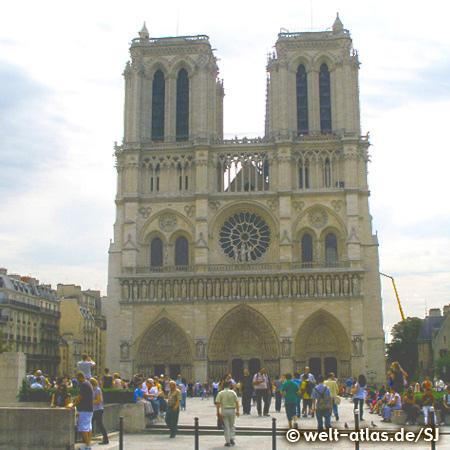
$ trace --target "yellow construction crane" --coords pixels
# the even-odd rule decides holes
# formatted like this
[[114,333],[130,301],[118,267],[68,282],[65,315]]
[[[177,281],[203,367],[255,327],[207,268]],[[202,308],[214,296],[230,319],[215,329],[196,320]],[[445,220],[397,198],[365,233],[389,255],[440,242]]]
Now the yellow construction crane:
[[380,272],[380,275],[391,279],[394,289],[395,294],[402,319],[403,322],[405,320],[405,318],[401,304],[393,277],[386,274]]

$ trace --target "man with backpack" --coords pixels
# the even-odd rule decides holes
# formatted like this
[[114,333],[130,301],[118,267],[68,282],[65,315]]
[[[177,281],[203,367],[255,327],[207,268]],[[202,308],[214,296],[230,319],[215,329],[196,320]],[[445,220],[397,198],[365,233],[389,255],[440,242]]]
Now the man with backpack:
[[317,378],[318,385],[314,387],[311,396],[314,402],[313,409],[316,415],[318,426],[319,431],[323,430],[323,419],[325,419],[325,425],[327,429],[331,427],[331,419],[332,407],[330,391],[328,387],[324,383],[324,378],[321,374]]
[[309,413],[310,414],[313,415],[312,406],[312,400],[311,396],[315,383],[309,379],[308,374],[306,373],[301,376],[302,381],[301,386],[301,394],[303,401],[302,414],[305,419]]

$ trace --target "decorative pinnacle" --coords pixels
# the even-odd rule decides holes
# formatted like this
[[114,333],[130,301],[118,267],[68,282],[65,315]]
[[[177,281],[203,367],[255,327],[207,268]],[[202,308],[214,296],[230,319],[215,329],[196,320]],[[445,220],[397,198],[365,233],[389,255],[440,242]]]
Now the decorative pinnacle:
[[146,26],[146,22],[144,22],[143,26],[139,33],[139,37],[142,39],[149,39],[149,34],[148,30]]
[[341,34],[344,29],[343,24],[339,17],[339,13],[338,12],[334,23],[332,28],[333,34]]

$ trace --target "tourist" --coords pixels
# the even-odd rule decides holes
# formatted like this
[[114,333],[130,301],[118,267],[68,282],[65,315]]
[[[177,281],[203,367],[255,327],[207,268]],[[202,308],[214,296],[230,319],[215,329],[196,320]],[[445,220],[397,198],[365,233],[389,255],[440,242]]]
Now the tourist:
[[353,382],[351,378],[349,376],[345,382],[345,394],[346,398],[351,397],[351,390],[353,386]]
[[202,385],[201,389],[202,395],[202,400],[207,399],[208,397],[208,383],[206,382]]
[[445,385],[443,381],[440,377],[439,375],[436,376],[435,385],[435,391],[438,392],[444,392],[445,390]]
[[402,408],[401,396],[400,395],[395,389],[393,385],[390,389],[390,397],[388,402],[387,403],[383,408],[382,414],[383,420],[382,418],[381,422],[391,422],[391,417],[393,409],[394,410],[398,410]]
[[154,414],[153,423],[157,423],[157,419],[159,414],[159,408],[160,404],[158,399],[160,392],[156,386],[152,378],[148,378],[142,388],[143,393],[143,397],[151,403]]
[[333,412],[336,421],[339,421],[338,405],[340,404],[339,390],[339,386],[335,378],[335,374],[331,371],[328,376],[328,379],[323,383],[329,388],[330,392]]
[[295,371],[293,375],[293,381],[298,385],[300,393],[297,397],[296,404],[296,415],[297,417],[301,417],[301,402],[302,398],[301,391],[302,382],[302,378],[299,372]]
[[257,406],[258,416],[261,417],[262,415],[262,401],[264,401],[264,416],[270,416],[269,411],[269,405],[270,407],[269,399],[269,395],[271,395],[270,382],[269,378],[267,374],[265,374],[265,369],[261,368],[259,372],[254,375],[253,380],[253,386],[255,391]]
[[180,390],[182,399],[181,398],[180,410],[182,410],[186,411],[187,390],[186,385],[186,379],[184,378],[182,378],[181,383],[178,384],[178,389]]
[[31,384],[30,388],[35,389],[43,389],[44,386],[37,380],[39,379],[35,379],[33,383]]
[[425,392],[429,389],[433,388],[432,387],[432,383],[429,376],[427,376],[425,381],[422,384],[422,390]]
[[443,397],[441,413],[441,420],[440,425],[445,425],[445,416],[450,414],[450,384],[448,384],[446,390],[447,388],[446,392]]
[[93,389],[91,384],[85,377],[85,372],[80,371],[75,375],[80,386],[79,394],[73,403],[68,406],[73,408],[76,406],[79,413],[78,422],[78,431],[81,432],[85,446],[79,450],[91,450],[90,443],[91,443],[92,429],[93,405]]
[[194,384],[192,380],[190,380],[187,387],[187,391],[188,397],[192,399],[194,395]]
[[312,406],[313,401],[311,397],[312,392],[314,387],[314,383],[309,379],[308,374],[304,373],[301,377],[302,381],[301,387],[302,407],[302,414],[305,419],[309,414],[313,415],[313,411]]
[[175,381],[178,387],[182,382],[182,378],[180,374],[177,376],[177,379]]
[[98,382],[95,378],[92,378],[89,380],[93,388],[93,416],[92,421],[96,423],[101,433],[102,433],[103,439],[100,445],[105,445],[109,443],[108,436],[107,432],[103,423],[103,410],[104,412],[103,403],[103,397],[101,389]]
[[35,381],[36,381],[40,384],[42,388],[46,388],[47,387],[47,383],[46,379],[43,375],[41,370],[37,370],[35,374]]
[[52,394],[51,402],[50,407],[53,408],[59,408],[68,407],[71,402],[71,398],[69,394],[67,388],[67,386],[62,380],[60,384],[59,384],[56,392]]
[[112,386],[114,390],[115,389],[122,389],[124,384],[124,383],[118,373],[114,373],[113,376],[114,377]]
[[223,390],[218,393],[216,400],[217,415],[221,413],[225,440],[226,441],[225,446],[235,446],[235,420],[236,416],[239,417],[239,405],[238,398],[235,392],[229,388],[232,386],[230,381],[224,381]]
[[96,365],[89,356],[85,353],[83,354],[82,355],[82,360],[77,363],[78,370],[83,372],[85,375],[86,380],[88,380],[92,378],[91,369]]
[[406,425],[417,425],[417,417],[420,412],[420,408],[415,402],[415,398],[412,387],[409,387],[402,400],[402,408],[407,414]]
[[325,425],[327,429],[331,427],[331,420],[332,406],[330,390],[324,383],[324,377],[320,374],[317,379],[318,385],[314,387],[312,392],[311,397],[314,401],[313,407],[316,417],[319,431],[323,430],[323,421],[325,418]]
[[354,406],[354,410],[359,409],[359,417],[360,421],[364,421],[363,416],[363,411],[367,382],[365,376],[361,374],[358,378],[358,380],[353,387],[352,390]]
[[144,398],[144,394],[142,389],[143,385],[143,381],[138,381],[136,384],[137,386],[134,392],[134,403],[144,404],[144,412],[146,417],[151,417],[153,414],[153,409],[151,403],[150,403]]
[[302,380],[305,375],[306,375],[307,379],[311,381],[312,383],[316,384],[316,381],[314,376],[311,372],[310,374],[310,368],[307,366],[306,365],[304,374],[301,375]]
[[435,406],[434,396],[431,387],[429,387],[423,395],[422,398],[422,407],[424,418],[424,426],[428,425],[428,418],[430,411],[431,413],[431,408]]
[[169,386],[168,398],[167,403],[167,410],[165,419],[166,423],[169,428],[170,432],[170,438],[175,438],[176,436],[179,414],[179,408],[181,401],[181,393],[177,387],[176,383],[174,381],[170,381]]
[[297,405],[297,400],[299,392],[299,387],[297,382],[292,379],[292,373],[286,373],[285,375],[286,381],[282,385],[280,389],[280,396],[284,396],[285,409],[288,422],[290,428],[298,428],[296,411]]
[[216,401],[216,398],[219,391],[220,383],[217,378],[215,378],[211,385],[212,392],[213,396],[213,403],[217,402]]
[[111,389],[113,386],[113,378],[109,373],[109,368],[105,368],[104,370],[104,374],[101,379],[101,388],[104,389]]
[[31,371],[26,377],[27,386],[30,387],[35,381],[35,376],[33,371]]
[[198,380],[195,384],[195,397],[199,397],[200,396],[201,384]]
[[384,405],[389,401],[390,397],[390,395],[388,391],[382,386],[377,394],[376,400],[375,404],[372,407],[369,412],[371,414],[376,414],[381,415],[382,410]]
[[278,375],[276,376],[275,377],[274,385],[275,399],[275,408],[276,412],[281,412],[281,408],[282,398],[281,389],[283,382],[284,381],[280,380],[280,376]]
[[164,378],[163,384],[164,388],[164,394],[166,397],[169,393],[170,389],[170,383],[171,381],[169,375],[166,375]]
[[393,362],[390,367],[390,371],[388,372],[390,385],[394,388],[395,392],[402,393],[404,389],[407,384],[407,373],[403,370],[398,362]]
[[68,375],[64,375],[64,383],[68,389],[72,388],[73,386],[73,384]]
[[248,369],[244,369],[244,375],[241,386],[242,405],[243,409],[243,415],[251,415],[251,400],[252,396],[253,388],[252,376],[250,374]]

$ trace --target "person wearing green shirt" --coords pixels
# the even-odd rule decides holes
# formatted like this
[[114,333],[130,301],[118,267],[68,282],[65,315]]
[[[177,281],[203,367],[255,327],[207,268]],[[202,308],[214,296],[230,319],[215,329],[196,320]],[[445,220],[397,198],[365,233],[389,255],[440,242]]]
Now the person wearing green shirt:
[[289,428],[292,428],[292,420],[294,424],[294,428],[298,428],[296,412],[297,396],[299,389],[298,384],[292,380],[292,374],[287,372],[285,376],[286,380],[281,387],[281,394],[285,400],[285,408],[288,421],[289,424]]

